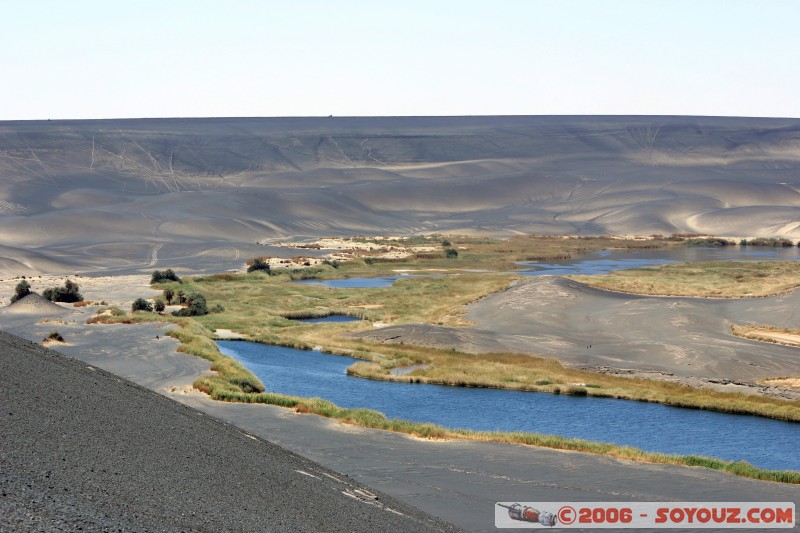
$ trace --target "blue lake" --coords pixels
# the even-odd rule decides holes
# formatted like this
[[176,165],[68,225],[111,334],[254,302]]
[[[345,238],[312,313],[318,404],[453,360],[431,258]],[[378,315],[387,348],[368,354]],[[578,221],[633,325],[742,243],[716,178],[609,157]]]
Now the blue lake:
[[528,262],[518,263],[522,269],[518,273],[526,275],[559,275],[602,274],[617,270],[636,268],[652,265],[677,262],[721,261],[726,260],[741,261],[800,260],[800,247],[782,248],[743,247],[735,246],[712,248],[680,246],[675,248],[657,249],[600,251],[566,260],[554,261],[550,263]]
[[751,416],[734,415],[622,400],[573,397],[539,393],[375,381],[347,376],[344,370],[355,362],[353,358],[240,341],[218,341],[221,351],[237,359],[262,379],[268,390],[303,397],[322,397],[344,407],[362,407],[380,411],[389,417],[436,423],[449,427],[482,430],[525,431],[610,442],[663,453],[704,455],[730,460],[744,460],[763,468],[800,470],[800,456],[797,452],[797,444],[800,440],[800,425]]

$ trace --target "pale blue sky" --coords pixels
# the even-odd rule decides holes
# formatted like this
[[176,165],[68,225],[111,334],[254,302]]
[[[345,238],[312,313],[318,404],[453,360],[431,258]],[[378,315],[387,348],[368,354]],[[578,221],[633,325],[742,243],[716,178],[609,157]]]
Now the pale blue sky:
[[141,1],[91,0],[0,0],[0,119],[227,116],[574,114],[660,114],[800,117],[800,0],[619,0],[367,1],[145,0]]

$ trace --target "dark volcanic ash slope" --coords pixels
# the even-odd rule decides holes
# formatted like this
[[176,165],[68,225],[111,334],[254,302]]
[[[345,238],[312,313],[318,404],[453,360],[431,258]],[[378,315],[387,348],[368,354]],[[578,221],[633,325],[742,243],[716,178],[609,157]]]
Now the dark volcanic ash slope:
[[3,396],[0,417],[0,531],[332,531],[458,531],[454,527],[380,494],[373,500],[370,490],[339,474],[234,427],[108,373],[6,333],[0,331],[0,388]]
[[414,117],[404,118],[172,119],[74,121],[0,122],[0,272],[45,271],[196,263],[206,257],[233,261],[243,254],[256,254],[256,242],[289,237],[368,233],[450,232],[584,234],[642,234],[682,232],[800,237],[800,119],[774,119],[687,117]]

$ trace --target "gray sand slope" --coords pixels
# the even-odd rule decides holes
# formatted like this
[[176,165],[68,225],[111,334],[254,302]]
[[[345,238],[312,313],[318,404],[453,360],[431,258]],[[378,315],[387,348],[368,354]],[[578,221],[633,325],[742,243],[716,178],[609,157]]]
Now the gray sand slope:
[[0,424],[4,431],[0,443],[0,531],[102,530],[149,531],[457,531],[454,527],[357,483],[338,473],[118,377],[6,333],[0,332],[0,386],[3,396]]
[[451,328],[421,324],[392,326],[353,335],[381,342],[415,344],[457,349],[470,352],[493,351],[511,351],[552,357],[573,366],[639,370],[705,378],[719,378],[750,382],[764,378],[800,374],[800,349],[748,340],[732,336],[730,324],[757,324],[767,321],[786,328],[796,325],[800,314],[800,291],[767,298],[737,299],[666,298],[620,294],[596,289],[556,276],[537,276],[517,282],[508,290],[490,295],[469,306],[467,317],[477,323],[471,328]]
[[56,304],[36,293],[32,293],[4,307],[0,308],[0,314],[9,318],[13,316],[55,316],[65,314],[71,311]]
[[176,119],[0,122],[0,273],[67,272],[150,268],[162,265],[223,270],[240,266],[243,259],[265,252],[257,243],[302,236],[437,232],[450,233],[641,234],[693,232],[741,236],[800,236],[800,119],[688,117],[619,117],[418,117],[234,119]]

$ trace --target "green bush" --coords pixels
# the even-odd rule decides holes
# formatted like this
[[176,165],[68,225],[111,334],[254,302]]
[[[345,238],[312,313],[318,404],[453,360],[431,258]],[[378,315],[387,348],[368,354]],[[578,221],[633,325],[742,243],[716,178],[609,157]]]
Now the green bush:
[[137,298],[132,304],[131,308],[132,312],[138,311],[142,311],[153,312],[153,306],[146,300],[142,298]]
[[691,238],[686,241],[687,246],[717,247],[731,246],[736,244],[735,241],[725,239],[717,237],[710,237],[706,238]]
[[249,273],[256,271],[264,271],[269,273],[271,269],[269,264],[261,258],[256,258],[253,263],[248,266],[247,271]]
[[185,296],[187,307],[178,311],[172,312],[173,316],[201,316],[209,314],[205,297],[199,293],[191,293]]
[[26,281],[22,281],[16,285],[15,290],[15,294],[11,298],[11,303],[15,302],[31,294],[30,288],[30,284]]
[[458,253],[455,249],[451,248],[447,248],[445,254],[446,252],[446,257],[449,259],[453,259],[458,257]]
[[58,302],[73,303],[83,301],[83,297],[79,291],[79,286],[75,283],[68,279],[63,287],[54,287],[43,290],[43,297],[51,301]]
[[740,245],[744,246],[767,247],[793,247],[795,244],[790,240],[782,238],[766,238],[761,237],[749,240],[743,239],[740,241]]
[[51,331],[48,336],[44,338],[42,342],[53,341],[57,342],[64,343],[66,342],[62,335],[59,332],[55,331]]
[[159,298],[155,300],[154,304],[154,308],[155,312],[159,313],[163,313],[165,309],[166,306],[164,300],[163,300]]
[[180,282],[180,279],[175,273],[172,269],[167,269],[163,271],[154,271],[151,277],[151,284],[153,284],[167,281],[171,281]]

